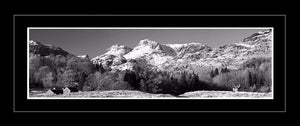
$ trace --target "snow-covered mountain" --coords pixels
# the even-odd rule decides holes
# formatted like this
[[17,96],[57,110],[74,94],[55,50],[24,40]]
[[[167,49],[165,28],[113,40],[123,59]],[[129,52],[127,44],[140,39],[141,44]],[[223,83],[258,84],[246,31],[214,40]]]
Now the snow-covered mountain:
[[91,61],[95,64],[101,64],[105,67],[109,67],[113,65],[118,65],[122,64],[126,62],[126,59],[122,56],[128,53],[132,50],[131,48],[123,45],[115,44],[117,45],[114,45],[105,51],[105,53],[101,55],[91,59]]
[[155,65],[159,65],[169,60],[171,60],[177,55],[175,51],[170,47],[163,44],[158,43],[154,41],[152,41],[148,39],[144,39],[139,42],[138,46],[137,46],[130,52],[123,56],[127,59],[134,59],[147,60],[145,61],[149,63],[147,64]]
[[121,45],[114,45],[107,50],[105,54],[98,56],[91,60],[95,63],[101,64],[104,66],[122,70],[128,69],[133,70],[134,67],[139,67],[147,69],[174,70],[184,69],[188,68],[193,69],[217,67],[227,67],[232,69],[236,69],[244,62],[248,60],[253,57],[272,57],[272,33],[271,29],[255,33],[237,43],[228,44],[217,48],[212,48],[202,43],[194,42],[183,44],[163,44],[147,39],[141,40],[136,47],[132,49],[128,47]]
[[242,63],[254,57],[272,57],[272,32],[270,28],[269,30],[267,30],[261,31],[250,36],[244,39],[237,43],[228,44],[211,50],[206,53],[202,53],[206,55],[206,56],[197,60],[188,60],[190,64],[186,64],[187,60],[180,62],[176,62],[177,66],[182,66],[191,65],[199,67],[227,67],[233,69],[238,69]]
[[118,56],[119,55],[124,55],[131,51],[132,49],[129,47],[122,45],[116,44],[106,50],[105,54],[109,54]]
[[193,43],[179,44],[165,44],[170,47],[174,50],[175,50],[176,54],[177,54],[176,59],[185,60],[191,59],[194,60],[198,60],[198,59],[207,57],[207,53],[213,50],[212,49],[212,48],[204,44],[200,43],[192,42]]
[[[156,69],[166,71],[193,71],[201,69],[226,67],[230,69],[238,69],[242,63],[254,57],[272,57],[272,46],[273,38],[271,29],[260,31],[249,36],[236,43],[227,44],[223,46],[215,48],[212,48],[204,44],[198,42],[194,42],[182,44],[164,44],[147,39],[142,40],[138,42],[136,47],[132,48],[122,45],[114,45],[107,49],[104,54],[98,56],[91,59],[94,64],[100,64],[106,68],[110,68],[113,70],[134,70],[138,68],[143,69]],[[39,54],[42,56],[46,56],[52,54],[56,55],[60,54],[65,56],[69,54],[68,52],[58,47],[47,44],[42,44],[33,40],[29,41],[30,53]],[[79,55],[80,58],[89,58],[88,55]]]

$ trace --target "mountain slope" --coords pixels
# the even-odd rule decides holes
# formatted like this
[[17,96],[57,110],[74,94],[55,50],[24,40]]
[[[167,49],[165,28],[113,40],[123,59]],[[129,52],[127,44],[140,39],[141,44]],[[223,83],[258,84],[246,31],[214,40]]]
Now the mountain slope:
[[[207,55],[211,55],[208,58],[200,60],[196,63],[202,64],[204,66],[224,66],[236,69],[240,66],[239,65],[253,57],[271,57],[272,55],[272,37],[271,30],[265,30],[254,34],[247,38],[242,40],[241,42],[229,44],[216,48]],[[218,65],[212,65],[214,64],[220,64]]]
[[201,43],[197,43],[193,42],[194,43],[180,44],[165,44],[175,50],[176,54],[177,52],[177,57],[180,58],[189,57],[191,55],[195,54],[199,54],[199,52],[204,51],[204,53],[206,53],[212,50],[211,47],[208,46]]
[[42,44],[38,42],[31,40],[29,42],[29,53],[38,54],[42,56],[46,56],[52,54],[56,55],[60,55],[67,56],[69,53],[68,52],[64,50],[59,47],[54,46],[49,44]]
[[126,62],[126,59],[122,56],[128,53],[132,50],[131,48],[123,45],[115,44],[117,45],[114,45],[108,49],[107,49],[105,53],[101,55],[91,59],[91,61],[95,64],[101,64],[105,67],[107,68],[113,65],[119,65]]
[[125,55],[123,56],[127,59],[143,59],[147,61],[147,63],[151,64],[152,65],[159,65],[167,61],[167,60],[171,60],[177,55],[175,51],[170,47],[156,42],[148,39],[144,39],[146,40],[141,40],[138,45],[132,51]]
[[254,34],[244,39],[237,43],[226,44],[226,45],[216,48],[212,48],[204,44],[195,42],[183,44],[163,44],[147,39],[141,40],[135,48],[131,49],[124,49],[124,47],[120,48],[116,48],[110,49],[104,54],[95,58],[102,59],[101,61],[97,61],[97,63],[102,63],[102,61],[105,65],[107,61],[113,64],[115,59],[121,60],[124,62],[120,62],[116,65],[112,66],[113,69],[118,69],[122,70],[127,69],[133,69],[133,67],[143,65],[139,67],[146,68],[165,70],[189,70],[185,68],[192,68],[191,71],[194,69],[211,68],[227,67],[231,69],[238,69],[242,63],[248,60],[253,57],[272,57],[272,33],[271,28]]

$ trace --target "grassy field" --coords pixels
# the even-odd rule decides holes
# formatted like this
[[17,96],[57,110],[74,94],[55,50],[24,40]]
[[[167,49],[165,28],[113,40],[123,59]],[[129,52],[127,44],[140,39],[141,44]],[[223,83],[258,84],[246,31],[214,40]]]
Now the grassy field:
[[139,91],[125,90],[115,90],[113,91],[97,91],[79,92],[57,95],[50,92],[44,91],[31,91],[29,95],[29,98],[36,98],[41,99],[46,98],[44,99],[51,98],[63,98],[68,99],[87,98],[96,99],[101,98],[105,98],[109,99],[113,98],[138,99],[142,98],[142,99],[146,98],[147,99],[152,98],[157,99],[155,98],[164,99],[180,99],[184,98],[189,99],[211,99],[243,99],[272,99],[272,93],[268,93],[248,92],[243,92],[221,91],[201,91],[187,92],[178,96],[174,96],[169,94],[155,94],[147,93]]

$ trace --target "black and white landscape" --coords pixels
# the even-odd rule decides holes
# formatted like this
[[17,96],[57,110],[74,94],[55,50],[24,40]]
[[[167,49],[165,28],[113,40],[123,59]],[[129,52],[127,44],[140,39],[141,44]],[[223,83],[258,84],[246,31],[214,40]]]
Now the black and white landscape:
[[214,99],[273,99],[272,73],[273,43],[273,28],[262,30],[246,37],[241,37],[240,42],[233,42],[217,47],[211,47],[200,42],[188,42],[176,44],[169,44],[165,42],[155,41],[147,38],[134,42],[136,46],[132,47],[112,42],[111,47],[107,49],[104,53],[95,57],[91,57],[85,54],[81,55],[75,55],[75,54],[55,45],[51,45],[46,42],[33,40],[28,40],[29,75],[28,91],[29,99],[45,99],[50,98],[79,99],[83,98],[88,99],[124,99],[143,99],[147,98],[154,99]]

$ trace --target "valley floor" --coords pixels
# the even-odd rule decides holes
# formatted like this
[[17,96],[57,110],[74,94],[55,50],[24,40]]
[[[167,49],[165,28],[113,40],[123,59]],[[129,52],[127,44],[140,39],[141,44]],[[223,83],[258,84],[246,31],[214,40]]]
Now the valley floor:
[[36,99],[82,99],[80,98],[87,99],[138,99],[272,99],[272,93],[245,92],[220,91],[201,91],[187,92],[178,96],[174,96],[169,94],[155,94],[147,93],[139,91],[123,90],[115,90],[113,91],[97,91],[79,92],[57,95],[48,92],[42,91],[31,91],[29,94],[29,98]]

